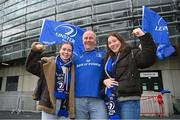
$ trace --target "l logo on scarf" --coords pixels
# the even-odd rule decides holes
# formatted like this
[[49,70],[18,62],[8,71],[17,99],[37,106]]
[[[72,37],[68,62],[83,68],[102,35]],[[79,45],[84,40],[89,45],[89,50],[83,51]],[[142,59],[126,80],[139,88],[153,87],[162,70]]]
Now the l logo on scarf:
[[57,74],[59,73],[56,73],[57,79],[57,88],[58,92],[63,92],[64,90],[64,74],[63,73]]
[[115,109],[115,104],[113,100],[113,99],[112,95],[109,99],[110,99],[108,107],[109,111],[109,114],[112,115],[115,113],[114,107]]

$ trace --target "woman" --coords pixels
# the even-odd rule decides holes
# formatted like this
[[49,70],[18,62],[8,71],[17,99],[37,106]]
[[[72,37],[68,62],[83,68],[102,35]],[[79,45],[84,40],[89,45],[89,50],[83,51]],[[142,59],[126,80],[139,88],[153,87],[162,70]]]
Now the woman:
[[31,73],[39,77],[38,83],[33,95],[33,99],[39,101],[38,108],[43,111],[42,112],[42,120],[45,119],[57,119],[63,116],[68,118],[68,100],[69,96],[70,76],[70,70],[72,63],[71,59],[72,55],[73,48],[72,44],[68,43],[64,43],[60,46],[59,51],[59,55],[55,57],[54,56],[50,57],[42,57],[42,52],[46,49],[43,45],[38,42],[34,42],[31,47],[32,47],[31,51],[27,59],[26,64],[26,70]]
[[142,89],[141,82],[139,76],[138,68],[146,68],[150,66],[155,62],[156,58],[156,46],[150,34],[151,33],[145,33],[139,28],[133,30],[133,34],[134,36],[139,38],[140,40],[141,46],[141,50],[139,47],[135,48],[132,48],[126,44],[124,39],[117,33],[110,33],[108,37],[107,45],[108,51],[105,62],[105,68],[106,78],[103,82],[107,89],[106,90],[106,96],[108,97],[112,97],[113,101],[108,102],[110,103],[115,103],[115,107],[111,107],[115,111],[114,115],[119,115],[121,119],[140,119],[140,98],[142,93]]

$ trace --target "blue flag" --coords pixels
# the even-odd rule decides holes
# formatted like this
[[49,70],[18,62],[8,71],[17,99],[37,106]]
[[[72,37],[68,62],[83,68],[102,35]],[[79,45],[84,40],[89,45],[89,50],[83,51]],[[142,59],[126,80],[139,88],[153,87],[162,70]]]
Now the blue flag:
[[169,40],[169,34],[167,24],[166,22],[162,17],[152,10],[144,6],[143,7],[142,25],[142,30],[145,32],[150,32],[157,46],[157,49],[156,53],[157,57],[161,60],[163,60],[174,53],[175,51],[174,47],[171,44]]
[[84,51],[84,47],[82,41],[82,37],[85,30],[82,29],[74,25],[68,23],[62,22],[58,22],[50,20],[44,20],[43,23],[39,40],[40,42],[41,43],[49,46],[54,45],[60,44],[64,42],[70,42],[72,43],[74,47],[74,51],[72,52],[76,55],[78,55],[80,54]]

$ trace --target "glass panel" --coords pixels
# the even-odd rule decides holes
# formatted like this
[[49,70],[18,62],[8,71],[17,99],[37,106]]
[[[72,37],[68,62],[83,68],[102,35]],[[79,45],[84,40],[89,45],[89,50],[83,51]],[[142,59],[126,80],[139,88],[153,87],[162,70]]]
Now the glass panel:
[[103,24],[105,25],[100,25],[99,27],[99,31],[102,32],[103,31],[107,31],[112,30],[112,25],[110,24]]
[[108,20],[112,19],[112,15],[113,14],[110,13],[106,14],[96,15],[97,22],[98,21]]
[[144,5],[148,5],[149,4],[149,0],[132,0],[134,8],[135,7],[140,6],[140,7]]
[[0,11],[3,10],[4,6],[3,1],[0,1]]
[[18,81],[19,77],[17,76],[9,76],[11,77],[7,77],[6,90],[7,91],[17,91],[18,85]]
[[81,25],[85,25],[89,23],[91,23],[91,18],[89,17],[85,17],[87,18],[78,19],[67,21],[68,22],[78,26]]
[[22,50],[21,43],[15,43],[17,44],[13,44],[13,51],[15,51]]
[[0,90],[1,92],[2,84],[2,77],[0,77]]
[[4,13],[5,15],[11,13],[20,9],[26,6],[26,1],[22,1],[18,3],[13,5],[13,6],[8,7],[4,9]]
[[22,1],[24,0],[6,0],[4,4],[4,6],[5,8],[17,3]]
[[67,11],[66,13],[62,13],[57,15],[58,19],[61,21],[63,21],[68,20],[73,18],[73,13],[71,12],[68,13]]
[[74,12],[74,15],[76,18],[86,16],[91,15],[91,8],[89,6],[88,8],[84,8],[76,11],[72,11]]
[[34,21],[26,23],[26,30],[33,29],[39,27],[41,27],[43,22],[43,20],[37,20],[35,21]]
[[[2,33],[0,31],[0,46],[2,43]],[[1,54],[0,53],[0,55],[1,55]]]
[[172,26],[168,26],[169,33],[170,35],[174,35],[178,34],[176,29],[176,25],[170,25]]
[[143,91],[147,91],[147,83],[143,83],[143,85],[142,88],[143,86]]
[[173,0],[160,0],[162,4],[163,3],[171,3],[175,1]]
[[161,1],[159,0],[150,0],[150,4],[152,5],[156,5],[160,4]]
[[117,22],[113,24],[113,29],[119,29],[122,28],[120,29],[128,27],[128,21],[119,21],[121,22]]
[[12,19],[17,18],[21,16],[26,14],[26,9],[24,8],[22,9],[21,9],[17,11],[12,13],[5,16],[4,17],[4,21],[8,21]]
[[161,7],[162,11],[164,12],[171,11],[172,10],[170,4],[169,6],[165,6]]
[[35,29],[26,31],[26,35],[27,37],[37,35],[39,35],[41,28],[39,28]]
[[0,10],[0,17],[4,16],[4,12]]
[[58,17],[58,19],[62,20],[60,21],[70,20],[68,19],[73,19],[86,16],[90,16],[91,14],[91,8],[89,7],[90,8],[79,9],[81,10],[76,10],[68,12],[62,13],[57,15]]
[[138,9],[133,9],[133,15],[142,15],[142,8]]
[[[3,17],[0,17],[0,27],[3,22]],[[1,32],[1,27],[0,30]]]
[[84,0],[78,1],[80,0],[76,1],[64,4],[59,4],[57,7],[57,13],[61,13],[59,12],[63,13],[62,12],[70,11],[74,9],[82,8],[85,7],[83,8],[91,7],[91,0],[86,0],[82,1]]
[[50,0],[42,2],[29,6],[28,8],[27,6],[27,13],[33,12],[39,10],[50,7],[50,6],[54,6],[55,5],[55,1],[53,0]]
[[154,83],[153,87],[154,85],[154,90],[159,90],[159,88],[158,83]]
[[2,34],[2,32],[1,32],[3,28],[1,24],[0,25],[0,37]]
[[107,46],[106,45],[107,39],[107,35],[102,35],[104,36],[98,36],[97,39],[98,43],[97,41],[98,45],[97,43],[98,46],[103,45]]
[[166,22],[174,22],[175,20],[175,16],[171,15],[167,15],[162,17],[164,18]]
[[118,0],[93,0],[91,1],[95,4],[106,3],[117,1]]
[[104,4],[106,5],[102,4],[104,5],[99,5],[94,7],[95,13],[95,14],[99,13],[97,14],[101,13],[105,13],[111,11],[112,11],[111,6],[111,4]]
[[15,41],[21,39],[25,37],[25,33],[23,32],[9,37],[7,37],[2,39],[2,44],[4,44],[8,43],[12,41]]
[[120,11],[113,13],[111,14],[113,14],[113,18],[117,19],[115,18],[121,18],[125,17],[130,16],[129,11],[125,10],[127,11]]
[[74,1],[75,0],[57,0],[58,5],[60,3],[66,3]]
[[4,54],[8,53],[13,52],[13,46],[11,45],[6,45],[8,46],[4,46],[3,52]]
[[115,11],[119,10],[128,9],[130,8],[130,5],[129,0],[127,1],[121,1],[112,3],[112,10]]
[[77,0],[79,1],[74,1],[73,4],[74,8],[78,8],[83,7],[91,6],[91,0]]
[[27,15],[27,21],[35,20],[41,18],[46,18],[47,15],[48,17],[55,14],[55,8],[50,8],[40,11],[30,14]]
[[154,8],[149,8],[158,13],[162,12],[161,11],[161,7],[152,7]]
[[135,20],[131,22],[133,22],[133,26],[140,26],[142,24],[141,20],[137,19],[133,19]]
[[61,4],[58,6],[57,7],[57,13],[61,12],[68,11],[71,9],[72,9],[73,6],[72,3],[68,3],[66,4]]
[[[27,5],[35,4],[36,3],[44,1],[45,0],[25,0],[27,1]],[[54,0],[52,0],[52,1],[53,1]]]
[[5,37],[15,34],[25,31],[25,25],[24,24],[16,27],[12,27],[14,28],[8,29],[3,31],[3,35],[1,36]]
[[7,22],[3,24],[3,28],[4,30],[10,28],[14,26],[18,26],[17,25],[25,23],[25,16],[21,17],[20,17],[16,19],[9,22]]
[[119,33],[119,34],[123,36],[124,39],[125,37],[125,40],[129,40],[130,39],[129,32],[130,31],[123,31]]
[[[34,29],[39,28],[41,28],[44,18],[41,19],[35,20],[36,21],[27,22],[26,25],[26,30]],[[48,16],[50,17],[46,17],[45,19],[51,20],[55,20],[55,16]]]

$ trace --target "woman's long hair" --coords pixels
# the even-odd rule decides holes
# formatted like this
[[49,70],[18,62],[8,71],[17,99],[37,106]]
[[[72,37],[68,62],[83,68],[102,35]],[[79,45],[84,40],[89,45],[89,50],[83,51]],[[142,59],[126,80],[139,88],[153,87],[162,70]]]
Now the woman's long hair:
[[[121,45],[121,48],[120,46],[119,52],[121,52],[122,53],[127,46],[127,43],[126,43],[124,38],[119,34],[117,32],[113,32],[109,34],[108,37],[109,38],[111,36],[115,37],[120,41]],[[109,56],[114,57],[115,57],[115,53],[109,48],[108,43],[108,39],[106,44],[107,46],[107,51],[106,60],[107,60]]]

